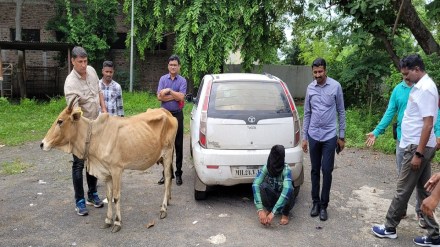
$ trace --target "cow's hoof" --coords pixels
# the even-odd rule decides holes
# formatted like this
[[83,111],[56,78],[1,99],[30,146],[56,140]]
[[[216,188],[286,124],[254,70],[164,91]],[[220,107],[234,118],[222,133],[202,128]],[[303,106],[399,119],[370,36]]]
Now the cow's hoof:
[[112,233],[115,233],[121,230],[121,226],[119,225],[114,225],[112,229]]
[[162,219],[166,218],[167,214],[166,212],[161,212],[160,215],[160,219]]
[[113,225],[111,224],[104,223],[101,227],[101,229],[106,229],[111,227]]

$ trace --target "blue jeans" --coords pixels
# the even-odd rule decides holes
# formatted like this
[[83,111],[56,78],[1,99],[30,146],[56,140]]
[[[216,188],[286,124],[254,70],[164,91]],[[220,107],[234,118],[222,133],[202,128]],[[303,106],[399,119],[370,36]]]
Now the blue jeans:
[[[84,199],[83,178],[84,160],[79,159],[77,156],[73,155],[72,173],[72,177],[75,194],[75,202],[77,202],[82,199]],[[96,192],[97,192],[97,178],[91,175],[87,172],[86,173],[86,178],[88,186],[88,197],[91,198],[92,194]]]
[[[332,180],[332,172],[334,168],[334,163],[335,153],[337,138],[336,136],[328,140],[324,141],[319,141],[312,139],[309,134],[308,138],[311,163],[311,175],[312,189],[311,193],[313,204],[320,204],[320,207],[324,209],[328,207],[331,186]],[[320,194],[320,173],[322,169],[323,185],[322,183],[321,197]]]
[[[266,210],[271,211],[277,202],[281,194],[281,192],[275,191],[267,182],[263,182],[260,186],[261,199],[264,207]],[[295,203],[295,200],[293,190],[288,196],[287,202],[284,206],[281,211],[282,215],[287,216],[288,216]]]

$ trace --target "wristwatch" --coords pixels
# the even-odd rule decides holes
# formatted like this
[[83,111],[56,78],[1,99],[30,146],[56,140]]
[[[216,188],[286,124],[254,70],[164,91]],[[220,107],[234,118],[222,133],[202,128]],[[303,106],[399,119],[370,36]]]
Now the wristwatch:
[[424,158],[424,155],[421,153],[417,151],[416,150],[415,155],[419,158]]

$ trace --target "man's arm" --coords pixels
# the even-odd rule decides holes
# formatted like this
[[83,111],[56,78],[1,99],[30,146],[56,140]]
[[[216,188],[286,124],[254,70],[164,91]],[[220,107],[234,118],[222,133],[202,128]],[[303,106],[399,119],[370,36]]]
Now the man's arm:
[[345,110],[342,87],[339,84],[338,91],[336,98],[336,108],[338,115],[339,119],[339,137],[337,141],[341,151],[344,149],[345,145],[345,130],[346,126],[345,117]]
[[310,98],[309,93],[309,89],[307,89],[304,104],[304,108],[303,127],[303,135],[302,148],[303,152],[307,153],[308,151],[308,130],[310,123],[311,113]]
[[395,87],[391,95],[387,109],[378,125],[376,127],[373,131],[367,134],[366,133],[367,139],[365,143],[369,147],[373,145],[374,145],[375,141],[376,138],[380,135],[384,133],[386,128],[388,127],[398,110],[398,107],[396,95],[396,88],[398,87]]
[[424,214],[433,217],[433,213],[438,204],[440,200],[440,186],[438,182],[439,182],[440,178],[440,173],[436,173],[431,177],[425,185],[425,189],[429,192],[431,192],[431,195],[425,199],[423,201],[421,205],[421,209]]
[[107,109],[104,101],[104,97],[102,91],[100,91],[99,94],[99,99],[102,113],[107,113]]
[[116,103],[116,107],[117,115],[122,117],[124,116],[123,101],[122,94],[122,90],[120,86],[120,84],[117,88],[117,92]]

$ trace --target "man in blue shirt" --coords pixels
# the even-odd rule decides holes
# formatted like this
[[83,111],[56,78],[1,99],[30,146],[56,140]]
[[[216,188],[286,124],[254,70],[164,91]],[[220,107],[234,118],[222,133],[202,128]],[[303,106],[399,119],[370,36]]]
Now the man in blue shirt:
[[[312,191],[313,206],[310,215],[313,217],[320,216],[320,220],[324,221],[328,219],[327,210],[332,180],[332,173],[334,166],[335,150],[338,144],[338,150],[343,151],[345,144],[345,112],[342,88],[340,83],[326,75],[326,63],[324,59],[318,58],[312,63],[312,70],[315,80],[308,85],[304,105],[303,136],[302,149],[307,154],[309,145],[310,150]],[[322,170],[323,184],[320,196],[320,170]]]
[[[187,83],[186,79],[179,75],[180,67],[180,58],[176,55],[172,55],[168,60],[168,67],[169,73],[164,75],[160,78],[157,93],[158,100],[161,101],[161,106],[169,111],[178,121],[178,128],[175,141],[176,161],[176,169],[175,173],[176,177],[176,183],[179,187],[182,183],[182,172],[183,150],[183,122],[184,118],[180,102],[184,102],[184,98],[187,88]],[[164,184],[164,176],[158,181],[158,184]]]

